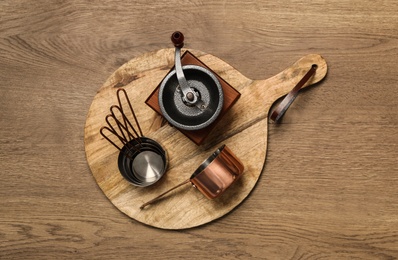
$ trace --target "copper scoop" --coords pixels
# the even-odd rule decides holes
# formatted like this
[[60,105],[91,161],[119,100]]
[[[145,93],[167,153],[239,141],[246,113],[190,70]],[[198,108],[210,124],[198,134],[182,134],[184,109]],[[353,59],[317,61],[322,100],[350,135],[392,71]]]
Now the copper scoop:
[[185,184],[190,183],[209,199],[215,199],[221,195],[242,175],[244,168],[242,163],[226,145],[222,145],[208,158],[197,168],[190,178],[177,185],[142,205],[139,209],[143,209],[147,206],[155,202],[168,193]]

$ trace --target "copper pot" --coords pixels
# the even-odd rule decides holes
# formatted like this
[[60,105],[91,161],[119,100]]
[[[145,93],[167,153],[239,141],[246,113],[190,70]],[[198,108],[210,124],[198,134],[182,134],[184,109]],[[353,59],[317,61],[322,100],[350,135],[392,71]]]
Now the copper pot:
[[243,172],[244,168],[242,163],[233,153],[226,145],[223,145],[215,151],[210,157],[203,162],[191,176],[190,181],[194,187],[195,187],[203,194],[208,198],[212,199],[216,198],[225,192],[228,187],[238,179],[239,179]]
[[244,170],[244,167],[242,163],[236,156],[226,145],[222,145],[208,158],[197,168],[190,178],[161,194],[155,198],[143,204],[140,208],[142,209],[156,201],[173,190],[187,183],[190,183],[209,199],[215,199],[224,193],[234,182],[240,178]]

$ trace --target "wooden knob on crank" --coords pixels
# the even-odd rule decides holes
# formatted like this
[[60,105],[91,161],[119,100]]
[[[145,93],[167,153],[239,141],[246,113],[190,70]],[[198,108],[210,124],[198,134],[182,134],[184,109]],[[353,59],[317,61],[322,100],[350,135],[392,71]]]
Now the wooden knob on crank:
[[173,33],[171,37],[171,41],[173,42],[174,46],[178,48],[182,48],[184,44],[184,37],[183,33],[182,33],[178,31],[177,31]]

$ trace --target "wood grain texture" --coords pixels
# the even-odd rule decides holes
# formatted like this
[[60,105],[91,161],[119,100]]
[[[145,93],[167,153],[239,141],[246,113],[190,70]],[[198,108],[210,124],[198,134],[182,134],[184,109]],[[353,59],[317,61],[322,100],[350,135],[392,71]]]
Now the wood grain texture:
[[[396,85],[398,81],[398,3],[392,0],[380,1],[240,1],[105,1],[101,2],[73,1],[15,1],[5,0],[0,2],[0,249],[0,259],[143,259],[209,258],[230,259],[392,259],[398,258],[398,148],[398,91]],[[169,35],[177,29],[185,33],[187,48],[200,50],[220,58],[250,79],[264,79],[275,75],[298,59],[310,53],[319,53],[327,60],[329,71],[325,80],[314,88],[302,91],[279,125],[269,124],[267,162],[255,189],[244,203],[223,218],[202,227],[181,231],[168,231],[151,228],[131,220],[111,205],[95,182],[86,161],[83,141],[85,120],[91,103],[98,89],[115,70],[128,61],[145,53],[169,47]]]
[[[85,149],[88,163],[99,186],[112,203],[125,214],[144,224],[165,229],[184,229],[199,226],[224,216],[241,203],[250,193],[260,177],[266,157],[267,141],[267,115],[272,104],[280,97],[287,94],[303,77],[314,63],[319,67],[316,72],[303,87],[307,87],[318,82],[324,78],[327,72],[327,64],[320,55],[312,54],[306,56],[270,79],[254,81],[245,77],[236,70],[215,56],[195,51],[190,51],[220,76],[225,79],[242,94],[238,102],[218,123],[205,141],[199,146],[190,140],[179,130],[167,124],[154,128],[154,122],[159,122],[159,114],[146,105],[145,101],[151,94],[168,72],[172,65],[174,49],[163,49],[158,51],[145,54],[130,61],[116,70],[104,84],[95,97],[90,107],[85,126]],[[145,136],[159,142],[167,152],[168,168],[164,177],[153,186],[144,188],[133,186],[120,175],[117,163],[119,151],[99,134],[101,127],[106,125],[105,118],[110,112],[109,108],[117,103],[116,90],[122,86],[126,90],[141,128]],[[245,170],[242,177],[219,198],[214,200],[208,200],[201,193],[186,186],[175,191],[154,205],[141,210],[140,206],[160,194],[189,178],[202,162],[222,145],[227,145],[244,164]],[[126,101],[122,99],[122,107],[128,107]],[[133,116],[125,110],[128,117],[133,121]],[[114,141],[121,148],[123,143]],[[108,138],[115,140],[114,136],[109,135]]]

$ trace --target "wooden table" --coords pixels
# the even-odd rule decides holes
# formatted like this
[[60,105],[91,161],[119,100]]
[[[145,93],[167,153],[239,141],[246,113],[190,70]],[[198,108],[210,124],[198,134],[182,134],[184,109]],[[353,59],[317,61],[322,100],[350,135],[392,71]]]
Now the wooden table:
[[[164,1],[129,1],[90,2],[78,1],[5,1],[0,2],[0,171],[0,259],[169,259],[186,258],[247,259],[251,258],[280,259],[393,259],[398,257],[398,59],[398,4],[394,1],[362,1],[355,4],[348,1],[225,1],[196,1],[190,2]],[[96,184],[86,162],[83,139],[85,121],[89,107],[97,91],[111,74],[128,60],[148,52],[170,47],[169,35],[176,29],[185,32],[187,48],[197,49],[221,58],[249,78],[266,79],[278,73],[306,54],[319,53],[328,61],[328,75],[322,83],[301,92],[279,125],[269,123],[268,147],[266,164],[256,188],[240,206],[222,218],[200,227],[181,231],[168,231],[145,226],[129,218],[112,205]]]

